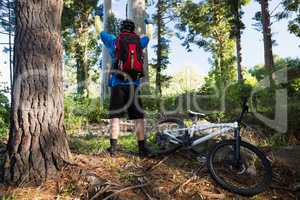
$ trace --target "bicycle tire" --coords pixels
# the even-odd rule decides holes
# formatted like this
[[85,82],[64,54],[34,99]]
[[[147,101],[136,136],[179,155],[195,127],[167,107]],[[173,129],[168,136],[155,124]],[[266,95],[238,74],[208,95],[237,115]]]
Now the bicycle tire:
[[213,179],[221,186],[225,189],[226,189],[234,193],[236,193],[245,196],[252,196],[262,192],[265,191],[270,184],[272,180],[272,170],[271,165],[269,161],[266,157],[265,154],[256,147],[246,142],[242,141],[241,141],[240,145],[246,148],[255,154],[260,159],[266,173],[265,174],[262,181],[254,187],[246,188],[244,189],[236,187],[222,179],[216,172],[215,168],[213,163],[216,152],[222,148],[235,145],[236,140],[223,140],[215,145],[212,149],[208,157],[208,161],[207,163],[209,171]]
[[[169,148],[163,150],[161,149],[156,151],[155,154],[156,156],[163,155],[167,155],[172,153],[176,151],[182,147],[182,145],[181,144],[175,145],[177,144],[171,144],[173,145]],[[167,118],[162,120],[157,123],[157,126],[161,125],[165,123],[173,123],[178,125],[178,128],[186,128],[186,127],[183,121],[179,119],[175,118]],[[159,132],[154,132],[156,138],[158,133]]]

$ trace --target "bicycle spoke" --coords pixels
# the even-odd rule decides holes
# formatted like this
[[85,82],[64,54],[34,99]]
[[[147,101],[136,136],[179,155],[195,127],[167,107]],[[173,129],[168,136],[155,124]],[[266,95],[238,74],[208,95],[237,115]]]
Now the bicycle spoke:
[[240,158],[238,161],[236,158],[234,149],[235,145],[235,140],[226,140],[217,144],[210,155],[208,165],[210,171],[214,179],[225,188],[240,194],[249,195],[257,194],[265,189],[271,180],[271,174],[272,174],[270,165],[264,154],[255,147],[245,142],[241,142],[240,151]]

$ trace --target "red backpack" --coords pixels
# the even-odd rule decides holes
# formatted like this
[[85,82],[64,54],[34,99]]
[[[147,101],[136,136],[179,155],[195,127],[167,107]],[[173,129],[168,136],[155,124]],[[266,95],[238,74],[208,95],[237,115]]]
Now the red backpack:
[[[118,36],[116,44],[116,56],[115,69],[121,70],[121,71],[126,73],[127,74],[134,80],[136,80],[142,77],[143,77],[143,51],[140,42],[140,37],[135,33],[123,32]],[[124,76],[122,76],[123,78],[124,80]]]

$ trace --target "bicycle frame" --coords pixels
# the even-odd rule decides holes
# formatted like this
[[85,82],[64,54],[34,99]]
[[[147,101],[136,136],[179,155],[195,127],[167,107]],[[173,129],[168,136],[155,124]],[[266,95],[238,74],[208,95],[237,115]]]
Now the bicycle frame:
[[[185,133],[188,132],[188,136],[191,137],[193,136],[195,132],[200,131],[206,131],[206,133],[208,133],[208,135],[202,137],[192,142],[193,143],[189,145],[190,148],[206,141],[211,139],[211,138],[224,134],[229,132],[227,131],[233,130],[236,132],[239,128],[238,122],[233,122],[235,123],[222,123],[218,124],[214,123],[193,124],[191,127],[172,130],[172,132],[176,131],[177,132],[181,132]],[[170,137],[172,142],[179,144],[184,144],[184,141],[183,141],[177,136],[172,135],[174,134],[169,134],[171,130],[165,130],[162,132]],[[220,128],[220,130],[219,131],[215,131],[211,130],[212,131],[207,131],[206,130],[210,129],[214,129],[216,128]]]
[[[272,177],[272,169],[270,163],[262,151],[255,147],[255,146],[241,140],[241,122],[245,113],[248,112],[247,99],[244,99],[243,104],[242,111],[236,120],[231,123],[214,123],[199,121],[200,117],[199,116],[203,117],[204,115],[200,113],[188,111],[190,119],[194,122],[187,128],[181,119],[167,118],[162,120],[157,124],[161,125],[169,123],[174,123],[178,128],[168,126],[169,128],[162,126],[162,129],[155,132],[157,141],[156,141],[160,148],[157,155],[170,154],[182,148],[190,150],[197,159],[202,166],[205,162],[214,180],[224,188],[236,193],[247,196],[257,194],[265,190],[267,186],[271,183]],[[230,138],[223,141],[218,141],[214,146],[208,145],[211,149],[202,149],[195,148],[193,147],[220,135],[230,134],[233,132],[234,140]],[[238,180],[237,184],[232,184],[232,180],[239,179],[239,176],[245,174],[246,176],[257,175],[253,178],[260,177],[256,185],[251,182],[246,182],[246,187],[241,186],[241,184]],[[227,169],[238,176],[227,180],[227,176],[220,176],[218,168],[218,164],[224,164],[222,169],[225,169],[225,173],[227,173]],[[259,159],[258,163],[256,158],[253,163],[251,160],[253,156],[248,156],[247,153],[253,153]],[[258,169],[265,171],[262,173],[256,173],[256,165],[261,164]],[[200,132],[199,137],[194,137],[196,132]],[[219,151],[221,156],[216,156]],[[248,151],[243,151],[244,148]]]

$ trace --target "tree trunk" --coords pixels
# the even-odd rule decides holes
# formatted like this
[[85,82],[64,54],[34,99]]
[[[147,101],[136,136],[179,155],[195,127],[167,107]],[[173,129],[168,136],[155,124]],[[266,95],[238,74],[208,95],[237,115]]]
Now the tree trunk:
[[12,106],[11,127],[4,166],[3,181],[9,184],[20,185],[38,185],[47,178],[53,177],[60,168],[64,165],[64,161],[69,159],[71,155],[67,141],[64,126],[63,87],[62,64],[61,17],[63,2],[62,0],[42,0],[38,1],[30,0],[16,2],[16,16],[15,57]]
[[[107,48],[103,48],[103,57],[102,64],[101,89],[100,93],[101,103],[103,106],[104,101],[108,96],[109,91],[108,88],[108,78],[109,74],[108,71],[110,70],[111,66],[111,61],[110,56],[108,52]],[[104,27],[104,31],[108,32],[109,30],[109,18],[112,14],[112,1],[110,0],[104,0],[104,21],[103,25]]]
[[156,91],[157,95],[161,96],[162,91],[161,90],[161,69],[162,51],[161,39],[162,33],[162,10],[161,0],[158,0],[157,5],[157,48],[156,52],[157,56],[156,71]]
[[87,52],[88,38],[87,38],[89,26],[87,23],[88,23],[89,13],[81,13],[76,20],[75,24],[78,24],[75,28],[75,32],[77,37],[76,46],[75,56],[76,62],[76,67],[77,73],[76,71],[77,87],[77,92],[80,96],[84,97],[88,97],[89,95],[89,66],[87,62]]
[[240,31],[238,31],[236,39],[236,43],[237,63],[238,80],[238,82],[242,82],[243,81],[242,68],[242,64],[241,66],[242,62],[241,47],[241,38]]
[[85,54],[86,53],[82,48],[84,49],[84,47],[82,47],[78,44],[77,43],[76,50],[76,54],[75,59],[76,57],[76,67],[77,73],[76,71],[77,87],[77,93],[81,95],[83,97],[88,97],[89,95],[89,83],[88,85],[89,73],[88,64],[86,63]]
[[270,26],[271,26],[270,22],[270,18],[269,9],[268,0],[262,0],[260,1],[261,7],[262,19],[263,31],[264,49],[265,68],[271,73],[273,70],[273,66],[274,60],[273,62],[272,43],[272,37],[271,30]]
[[242,70],[242,63],[241,46],[241,34],[240,23],[239,6],[240,6],[238,1],[237,1],[234,7],[234,16],[235,26],[234,24],[235,32],[236,46],[237,64],[238,82],[242,82],[243,81]]
[[[144,22],[145,16],[145,0],[128,0],[128,18],[134,21],[136,26],[136,33],[140,35],[144,35],[146,32],[146,27]],[[143,79],[143,83],[147,86],[149,82],[149,78],[148,59],[148,53],[146,48],[144,51],[144,72],[145,76]]]

